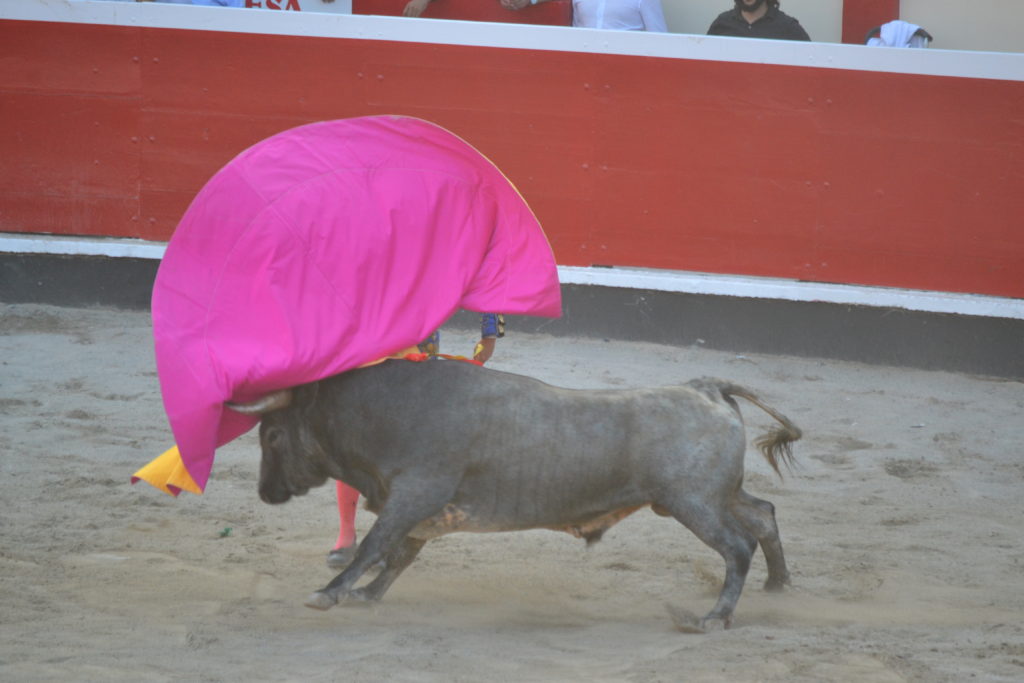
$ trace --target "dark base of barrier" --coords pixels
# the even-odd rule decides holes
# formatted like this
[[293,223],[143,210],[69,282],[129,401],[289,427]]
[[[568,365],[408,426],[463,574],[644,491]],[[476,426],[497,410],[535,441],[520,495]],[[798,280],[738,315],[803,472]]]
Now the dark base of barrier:
[[[563,285],[564,318],[552,321],[510,316],[506,328],[513,330],[701,347],[739,353],[764,353],[823,358],[1024,379],[1024,320],[931,313],[873,307],[647,291],[594,286]],[[461,313],[453,323],[467,327],[476,325],[474,315]]]
[[[508,328],[511,334],[518,331],[694,346],[740,353],[768,353],[843,360],[1024,379],[1024,321],[857,306],[687,294],[585,285],[563,285],[563,318],[554,320],[509,315]],[[7,303],[36,303],[72,307],[103,306],[147,310],[158,261],[146,259],[10,254],[0,254],[0,301]],[[476,314],[458,313],[450,325],[469,328],[479,323]]]
[[148,309],[159,261],[154,259],[114,258],[99,256],[72,256],[0,253],[0,303],[36,303],[72,307],[105,306],[132,309]]

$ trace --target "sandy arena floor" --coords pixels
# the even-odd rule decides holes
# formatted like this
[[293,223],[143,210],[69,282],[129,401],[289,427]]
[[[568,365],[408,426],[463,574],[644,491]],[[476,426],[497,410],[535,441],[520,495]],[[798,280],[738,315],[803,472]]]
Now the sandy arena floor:
[[[713,604],[723,570],[720,558],[677,523],[644,510],[612,529],[596,547],[555,532],[450,536],[431,543],[379,604],[315,612],[300,603],[333,576],[323,559],[336,534],[331,486],[276,508],[257,498],[258,447],[252,433],[220,450],[206,495],[173,499],[143,484],[128,485],[131,473],[171,444],[152,358],[148,313],[0,304],[0,680],[9,681],[605,681],[1024,681],[1024,385],[990,378],[784,357],[744,356],[698,349],[508,333],[491,365],[569,387],[620,387],[666,384],[712,374],[747,384],[805,429],[795,451],[801,467],[781,482],[752,448],[747,452],[747,490],[775,503],[794,586],[781,595],[763,593],[764,560],[757,555],[731,631],[688,636],[673,629],[665,602],[703,614]],[[769,423],[764,413],[741,401],[751,437]],[[456,331],[445,336],[446,351],[469,352],[471,337]],[[360,510],[359,531],[365,534],[374,516]]]

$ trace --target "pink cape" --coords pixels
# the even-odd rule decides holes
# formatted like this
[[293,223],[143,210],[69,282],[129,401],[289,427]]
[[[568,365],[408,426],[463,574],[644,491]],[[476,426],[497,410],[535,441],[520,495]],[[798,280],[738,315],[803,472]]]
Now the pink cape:
[[252,428],[259,420],[226,409],[224,401],[248,402],[270,392],[341,373],[416,344],[444,323],[457,309],[557,317],[562,310],[554,256],[539,224],[522,197],[494,165],[463,140],[434,124],[414,118],[379,116],[317,123],[289,130],[254,145],[225,166],[202,188],[176,229],[157,274],[152,301],[156,360],[165,408],[185,468],[200,491],[206,486],[216,449]]

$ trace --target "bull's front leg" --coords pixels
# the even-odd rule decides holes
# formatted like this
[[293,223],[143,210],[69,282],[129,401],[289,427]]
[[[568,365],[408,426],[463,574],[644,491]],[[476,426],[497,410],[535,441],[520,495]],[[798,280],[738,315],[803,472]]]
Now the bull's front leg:
[[390,520],[382,516],[375,523],[368,534],[359,545],[353,561],[325,587],[311,594],[304,603],[308,607],[325,610],[337,604],[340,598],[350,593],[353,587],[366,572],[391,554],[416,524],[418,520],[399,526],[397,520]]
[[[357,600],[378,599],[407,565],[412,562],[424,542],[408,538],[409,533],[422,521],[437,514],[455,491],[455,484],[449,482],[429,481],[413,481],[410,476],[403,481],[393,481],[390,494],[373,526],[358,547],[352,563],[326,586],[310,595],[303,604],[311,608],[325,610],[337,604],[342,597],[349,596]],[[367,570],[386,558],[387,563],[379,578],[360,591],[352,591],[355,585]]]
[[384,568],[373,581],[364,587],[353,590],[349,593],[349,597],[356,600],[369,601],[379,600],[398,576],[410,565],[427,541],[407,536],[400,545],[387,556]]

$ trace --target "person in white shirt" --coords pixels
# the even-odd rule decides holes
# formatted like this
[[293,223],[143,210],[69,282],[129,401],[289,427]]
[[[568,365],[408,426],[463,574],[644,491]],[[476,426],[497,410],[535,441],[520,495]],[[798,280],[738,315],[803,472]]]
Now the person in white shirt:
[[[573,0],[573,25],[579,27],[617,30],[664,32],[668,31],[667,25],[660,0]],[[502,5],[508,9],[517,10],[548,0],[500,0]]]

